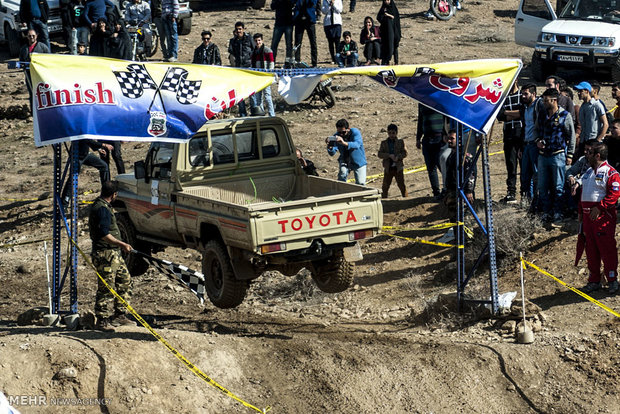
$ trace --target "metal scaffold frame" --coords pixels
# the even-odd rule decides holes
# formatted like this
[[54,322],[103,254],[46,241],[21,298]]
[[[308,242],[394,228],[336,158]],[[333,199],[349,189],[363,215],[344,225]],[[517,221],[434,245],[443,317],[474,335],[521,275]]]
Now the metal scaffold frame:
[[[53,271],[52,294],[52,305],[51,314],[78,314],[77,275],[78,250],[76,245],[78,234],[78,201],[77,197],[79,165],[78,144],[72,145],[67,149],[68,155],[67,161],[63,169],[62,144],[53,144],[54,158],[54,173],[53,234]],[[69,203],[69,220],[65,214],[64,201],[62,195],[63,187],[68,172],[70,174]],[[69,301],[68,308],[61,306],[61,296],[68,276],[69,278]],[[67,264],[63,267],[62,253],[63,233],[67,235]]]
[[[488,137],[484,135],[469,169],[465,170],[464,166],[465,152],[463,145],[463,125],[459,123],[457,129],[457,137],[456,156],[458,161],[457,174],[457,229],[456,234],[457,270],[457,296],[459,309],[462,310],[465,302],[471,302],[491,305],[491,312],[495,315],[499,312],[495,239],[488,153]],[[464,226],[465,206],[472,215],[488,241],[469,271],[467,272],[465,266],[466,239]],[[473,206],[466,198],[464,190],[465,184],[469,178],[475,171],[477,162],[482,154],[482,172],[484,188],[485,224],[481,221]],[[490,299],[465,299],[465,293],[466,287],[476,271],[481,265],[486,256],[489,260],[489,277]]]

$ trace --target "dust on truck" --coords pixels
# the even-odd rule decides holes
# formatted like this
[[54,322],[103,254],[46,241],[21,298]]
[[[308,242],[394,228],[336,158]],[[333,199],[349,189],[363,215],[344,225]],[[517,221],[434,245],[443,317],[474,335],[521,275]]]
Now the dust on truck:
[[[209,121],[186,143],[152,143],[144,160],[135,164],[134,173],[117,176],[120,186],[116,206],[119,228],[124,239],[139,251],[146,253],[161,251],[168,246],[197,249],[202,255],[202,267],[207,295],[214,305],[221,308],[237,307],[243,301],[250,282],[268,270],[276,270],[291,277],[304,267],[310,270],[315,283],[324,292],[336,293],[346,290],[353,281],[354,261],[362,259],[358,241],[375,236],[382,227],[382,206],[378,190],[321,177],[309,176],[302,171],[296,158],[295,147],[285,122],[281,118],[254,117],[250,118]],[[149,266],[140,255],[131,254],[126,259],[131,273],[137,275],[145,273]]]

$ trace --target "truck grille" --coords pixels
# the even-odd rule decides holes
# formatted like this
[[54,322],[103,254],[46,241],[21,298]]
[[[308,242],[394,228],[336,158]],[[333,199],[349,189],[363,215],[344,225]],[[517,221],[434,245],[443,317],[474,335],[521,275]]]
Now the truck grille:
[[558,35],[556,38],[558,43],[570,45],[591,45],[593,41],[593,37],[572,36],[562,35]]

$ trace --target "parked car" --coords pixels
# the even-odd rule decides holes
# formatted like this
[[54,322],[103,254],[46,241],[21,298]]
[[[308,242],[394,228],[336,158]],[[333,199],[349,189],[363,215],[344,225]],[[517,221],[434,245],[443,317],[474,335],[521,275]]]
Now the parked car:
[[558,7],[555,11],[549,0],[521,0],[515,22],[515,40],[518,44],[534,47],[531,65],[532,76],[538,81],[542,81],[549,75],[555,73],[558,67],[578,68],[594,72],[609,72],[612,82],[620,81],[620,3],[616,0],[562,0],[557,3]]

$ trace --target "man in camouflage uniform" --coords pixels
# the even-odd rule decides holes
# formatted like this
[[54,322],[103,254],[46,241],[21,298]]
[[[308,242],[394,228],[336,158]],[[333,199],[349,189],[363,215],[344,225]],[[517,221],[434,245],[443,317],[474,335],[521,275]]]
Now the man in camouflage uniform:
[[[105,181],[102,187],[101,194],[92,205],[89,217],[90,236],[92,241],[92,262],[103,279],[128,303],[131,297],[131,290],[132,282],[129,272],[120,251],[128,253],[133,250],[132,246],[120,240],[120,234],[112,205],[117,196],[118,188],[118,182]],[[114,300],[114,296],[102,282],[99,278],[96,296],[95,312],[97,319],[96,329],[108,332],[114,332],[114,326],[134,324],[127,317],[120,301]]]

